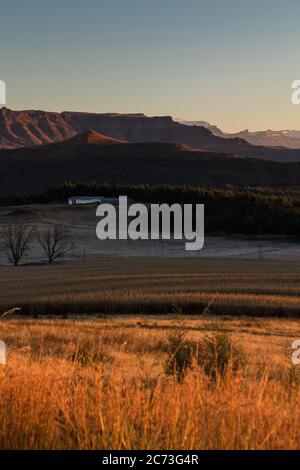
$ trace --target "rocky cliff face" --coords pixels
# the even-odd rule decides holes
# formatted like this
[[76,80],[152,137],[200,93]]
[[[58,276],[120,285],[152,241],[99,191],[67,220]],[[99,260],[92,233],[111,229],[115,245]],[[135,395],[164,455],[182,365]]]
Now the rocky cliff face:
[[3,107],[0,111],[0,148],[13,148],[27,146],[46,144],[67,139],[77,134],[67,123],[61,114],[41,111],[13,111]]
[[233,153],[242,157],[252,157],[280,161],[300,161],[300,149],[289,149],[258,146],[253,145],[240,138],[224,138],[213,134],[210,130],[200,126],[188,126],[175,122],[170,116],[158,117],[148,117],[142,114],[98,114],[74,112],[64,112],[60,113],[41,111],[13,111],[3,107],[0,111],[0,148],[13,148],[33,146],[58,142],[68,139],[76,135],[94,130],[110,138],[133,143],[167,143],[182,144],[194,149]]
[[172,118],[168,117],[157,117],[149,118],[141,114],[126,115],[112,114],[100,114],[69,112],[64,112],[60,113],[41,111],[13,111],[3,107],[0,111],[0,148],[14,148],[26,146],[40,145],[62,141],[82,133],[87,132],[93,129],[100,133],[116,139],[136,142],[155,141],[159,141],[161,133],[164,129],[173,123]]
[[12,148],[45,144],[58,142],[83,133],[93,130],[116,139],[131,142],[167,142],[183,144],[199,149],[204,148],[219,150],[226,144],[226,150],[232,150],[246,143],[240,139],[226,140],[215,136],[208,130],[203,127],[194,128],[182,125],[176,122],[169,116],[161,117],[148,117],[142,114],[121,115],[117,114],[99,114],[72,112],[66,112],[58,113],[42,111],[13,111],[3,107],[0,111],[0,148]]

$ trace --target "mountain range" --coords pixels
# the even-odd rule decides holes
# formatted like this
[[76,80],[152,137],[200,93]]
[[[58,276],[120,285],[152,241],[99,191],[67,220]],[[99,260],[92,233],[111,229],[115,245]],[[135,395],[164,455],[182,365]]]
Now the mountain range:
[[255,145],[238,136],[227,136],[219,129],[203,121],[195,122],[178,122],[169,116],[149,117],[143,114],[122,114],[112,113],[100,114],[75,112],[17,111],[1,108],[0,113],[0,195],[16,193],[41,191],[62,184],[65,180],[80,181],[93,181],[130,184],[160,184],[222,187],[227,184],[238,186],[300,186],[300,149],[270,146]]
[[216,136],[226,138],[240,138],[254,145],[272,147],[283,147],[296,149],[300,149],[300,131],[294,130],[282,130],[276,131],[272,130],[258,131],[249,131],[248,129],[235,133],[227,133],[221,130],[220,128],[205,121],[189,121],[179,118],[175,122],[189,126],[193,126],[204,127],[211,131]]
[[170,143],[186,145],[192,149],[219,152],[232,153],[241,157],[250,157],[284,162],[295,161],[300,161],[300,149],[270,146],[254,145],[239,136],[217,135],[220,131],[204,125],[191,125],[173,120],[171,116],[153,117],[148,117],[143,114],[124,114],[110,113],[102,114],[75,112],[65,112],[59,113],[43,111],[15,111],[5,108],[0,108],[0,148],[9,148],[13,149],[54,143],[62,141],[80,134],[94,130],[107,137],[133,143]]

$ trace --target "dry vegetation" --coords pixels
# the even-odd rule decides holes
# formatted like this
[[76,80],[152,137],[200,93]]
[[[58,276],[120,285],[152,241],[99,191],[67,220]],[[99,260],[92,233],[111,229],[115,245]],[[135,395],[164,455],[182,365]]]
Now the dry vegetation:
[[[300,418],[300,388],[297,369],[290,367],[291,341],[300,337],[300,324],[298,320],[203,317],[199,319],[192,317],[165,317],[158,319],[154,317],[122,317],[97,318],[85,320],[3,320],[0,324],[0,337],[6,342],[8,350],[8,364],[0,367],[0,449],[260,449],[300,448],[299,422]],[[235,374],[229,369],[224,376],[210,377],[195,362],[180,384],[174,376],[165,374],[166,348],[167,340],[179,325],[186,333],[186,338],[196,341],[213,332],[231,331],[246,353],[246,362]]]
[[[299,302],[300,267],[295,263],[287,262],[279,264],[269,261],[140,258],[136,259],[104,259],[93,262],[0,268],[0,312],[13,307],[22,307],[23,313],[34,314],[40,319],[8,316],[0,319],[0,338],[7,344],[8,358],[7,366],[0,366],[0,449],[269,449],[300,448],[300,368],[291,365],[291,342],[300,338]],[[199,359],[199,351],[203,351],[204,338],[217,334],[230,334],[244,354],[244,359],[221,371]],[[182,372],[174,362],[174,355],[187,368]],[[204,352],[211,352],[211,343],[207,340]],[[119,312],[127,315],[104,315],[105,312]],[[55,314],[55,318],[42,318],[41,314]],[[186,346],[177,354],[181,339]],[[97,313],[88,318],[87,313]]]

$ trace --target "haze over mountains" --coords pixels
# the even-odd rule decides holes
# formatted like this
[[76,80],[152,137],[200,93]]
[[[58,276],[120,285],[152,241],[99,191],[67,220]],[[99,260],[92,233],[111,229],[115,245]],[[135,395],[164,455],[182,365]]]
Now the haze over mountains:
[[300,161],[300,149],[277,148],[269,146],[254,145],[239,137],[232,137],[215,135],[220,132],[203,125],[195,125],[191,126],[174,121],[170,116],[158,117],[148,117],[143,114],[99,114],[75,112],[64,112],[60,113],[41,111],[13,111],[3,107],[0,111],[0,148],[15,148],[48,144],[62,141],[80,134],[94,130],[110,138],[133,143],[171,143],[185,145],[193,149],[232,153],[241,157],[251,157],[284,162],[293,161]]
[[282,147],[298,149],[300,148],[300,131],[294,130],[282,130],[276,131],[272,130],[258,131],[249,131],[248,129],[235,133],[229,133],[223,132],[220,128],[205,121],[189,121],[179,118],[175,120],[181,124],[192,126],[198,126],[207,128],[216,136],[227,138],[241,138],[254,145],[276,147]]

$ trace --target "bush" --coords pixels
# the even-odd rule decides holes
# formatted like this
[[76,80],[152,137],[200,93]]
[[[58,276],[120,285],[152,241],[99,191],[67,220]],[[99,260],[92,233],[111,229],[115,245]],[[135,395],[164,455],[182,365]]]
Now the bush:
[[218,376],[224,376],[229,370],[235,372],[244,366],[245,362],[245,355],[241,345],[235,344],[230,334],[226,332],[218,332],[213,335],[207,336],[198,344],[197,353],[197,361],[199,366],[204,370],[205,374],[214,379]]
[[165,364],[165,373],[168,375],[176,375],[178,382],[182,383],[187,371],[192,368],[193,363],[193,359],[195,355],[196,349],[196,343],[193,341],[185,339],[185,332],[179,330],[169,336],[166,347],[168,352],[167,357]]

